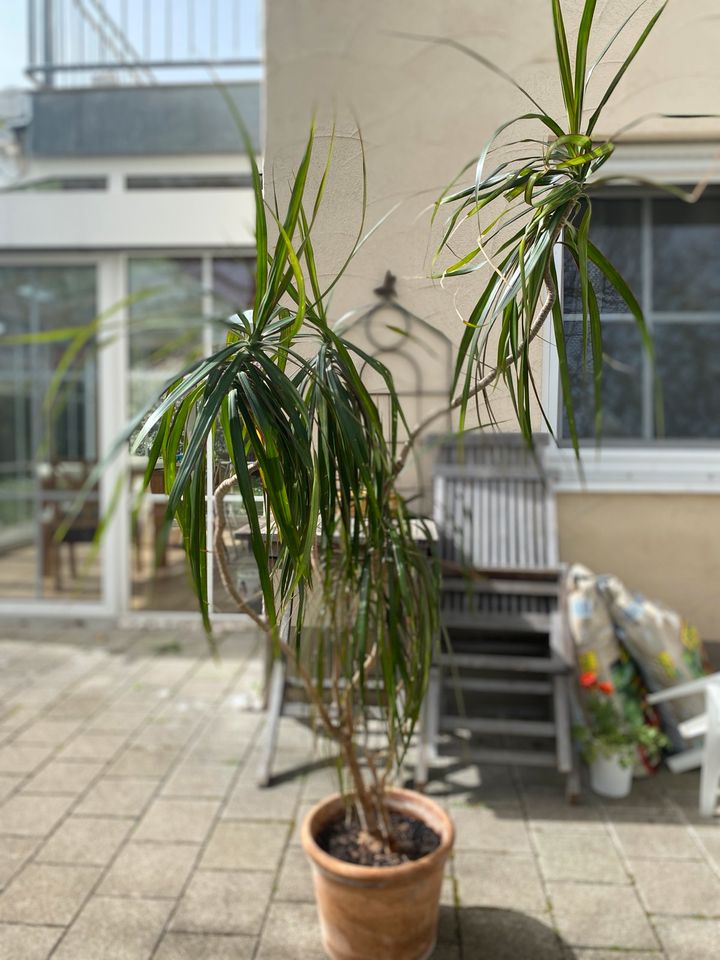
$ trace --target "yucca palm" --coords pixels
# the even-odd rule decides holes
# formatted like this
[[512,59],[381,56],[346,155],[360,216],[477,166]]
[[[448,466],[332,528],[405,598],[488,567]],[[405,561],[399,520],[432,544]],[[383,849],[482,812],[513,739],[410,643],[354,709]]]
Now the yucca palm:
[[[585,0],[572,59],[559,0],[551,2],[565,117],[555,120],[524,90],[534,109],[503,124],[474,161],[475,181],[457,190],[452,186],[438,199],[435,214],[451,207],[437,256],[449,248],[460,223],[477,220],[477,243],[441,271],[442,276],[477,278],[488,271],[458,348],[453,389],[447,405],[408,431],[390,371],[343,336],[328,318],[328,295],[343,271],[324,289],[319,281],[312,238],[327,179],[332,145],[316,193],[309,198],[308,177],[316,142],[311,132],[284,210],[266,203],[249,142],[256,206],[257,267],[254,305],[228,320],[226,343],[212,355],[184,371],[168,388],[140,430],[136,445],[153,436],[146,480],[161,458],[169,497],[168,519],[178,519],[202,613],[207,623],[205,462],[208,436],[222,431],[250,526],[250,540],[260,577],[265,612],[259,616],[235,593],[239,605],[267,630],[276,653],[293,659],[327,732],[336,740],[350,771],[365,827],[388,840],[381,793],[385,776],[409,742],[422,701],[438,625],[438,576],[422,548],[396,482],[410,451],[438,414],[456,407],[464,427],[469,405],[502,377],[512,397],[521,429],[531,439],[533,383],[528,347],[552,312],[568,421],[577,445],[553,251],[560,241],[578,265],[584,322],[592,347],[597,412],[600,408],[602,329],[589,267],[592,262],[618,291],[635,317],[648,349],[652,349],[639,304],[621,276],[589,238],[592,190],[602,181],[596,175],[613,151],[613,142],[592,139],[600,114],[663,10],[664,3],[647,23],[608,87],[589,111],[585,105],[592,72],[647,0],[639,4],[590,67],[588,51],[596,1]],[[372,778],[365,784],[356,736],[364,721],[369,677],[379,680],[379,709],[385,725],[385,768],[379,771],[375,754],[365,754]],[[518,123],[533,124],[545,134],[518,141],[521,157],[484,170],[496,139]],[[384,424],[361,375],[368,365],[383,378],[390,400],[390,421]],[[304,631],[309,597],[320,598],[322,630]],[[495,200],[505,203],[499,216],[485,223],[484,210]],[[441,39],[498,72],[485,58],[454,41]],[[258,513],[254,486],[259,481],[267,510]],[[497,329],[494,363],[487,363],[491,330]],[[292,604],[293,632],[284,633]],[[222,536],[214,542],[222,562]],[[362,226],[350,258],[362,242]]]
[[[555,117],[528,91],[480,53],[453,39],[403,35],[410,38],[446,45],[470,57],[512,84],[530,104],[527,112],[503,122],[435,202],[433,222],[448,208],[434,262],[434,273],[437,278],[468,277],[471,283],[488,273],[466,322],[456,359],[452,403],[459,411],[460,429],[464,427],[471,400],[484,402],[492,421],[491,387],[502,380],[514,405],[520,430],[531,441],[534,411],[540,404],[530,360],[530,345],[552,315],[563,401],[570,434],[577,456],[579,452],[554,252],[559,243],[573,261],[578,275],[583,323],[583,362],[591,346],[596,435],[601,435],[602,329],[598,297],[592,282],[593,271],[613,286],[633,317],[652,364],[653,348],[640,304],[620,272],[590,238],[593,192],[625,177],[598,174],[616,149],[615,138],[596,140],[596,131],[607,104],[664,11],[667,0],[641,26],[608,85],[590,100],[591,79],[650,0],[638,3],[593,59],[589,48],[598,0],[584,0],[572,56],[561,0],[550,0],[563,114]],[[700,197],[702,185],[692,193],[664,184],[651,184],[692,203]],[[473,241],[467,248],[456,251],[457,236],[461,240],[474,225]],[[499,148],[511,155],[488,170],[489,160]],[[473,180],[459,188],[458,183],[474,168]],[[661,418],[659,388],[656,384],[656,417]],[[527,135],[508,141],[517,126]],[[623,133],[648,118],[641,118],[619,131]],[[419,435],[427,427],[430,417],[413,433]],[[639,176],[636,181],[646,186],[653,182]],[[679,120],[699,115],[667,115]],[[491,205],[501,204],[499,214]]]

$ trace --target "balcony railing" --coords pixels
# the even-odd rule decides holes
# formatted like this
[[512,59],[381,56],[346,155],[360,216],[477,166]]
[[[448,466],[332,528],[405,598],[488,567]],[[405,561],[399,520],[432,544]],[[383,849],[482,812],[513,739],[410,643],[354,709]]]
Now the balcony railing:
[[29,46],[27,74],[40,87],[65,87],[207,82],[217,80],[258,80],[260,76],[261,44],[261,0],[28,0],[28,32]]

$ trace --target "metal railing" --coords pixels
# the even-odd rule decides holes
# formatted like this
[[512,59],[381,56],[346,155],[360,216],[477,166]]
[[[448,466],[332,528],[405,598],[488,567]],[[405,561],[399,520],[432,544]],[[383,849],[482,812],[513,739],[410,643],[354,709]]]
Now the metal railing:
[[259,79],[261,55],[261,0],[28,0],[28,75],[39,87],[205,82],[217,79]]

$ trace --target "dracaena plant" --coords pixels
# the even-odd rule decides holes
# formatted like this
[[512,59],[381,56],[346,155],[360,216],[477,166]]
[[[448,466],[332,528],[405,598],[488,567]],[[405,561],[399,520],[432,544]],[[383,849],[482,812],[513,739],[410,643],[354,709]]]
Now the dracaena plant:
[[[311,196],[306,182],[316,146],[312,130],[284,209],[264,201],[260,176],[249,146],[255,197],[257,256],[254,305],[226,321],[226,341],[220,349],[188,369],[167,389],[134,438],[136,449],[152,437],[146,479],[161,459],[169,498],[168,515],[179,522],[200,607],[208,627],[205,461],[208,437],[220,432],[235,474],[216,489],[215,553],[223,582],[236,603],[266,632],[275,654],[290,659],[327,734],[336,742],[351,779],[360,821],[369,834],[391,846],[389,819],[382,801],[383,785],[407,748],[423,697],[437,623],[437,580],[396,483],[399,439],[404,420],[390,372],[336,329],[328,318],[327,300],[342,271],[323,289],[315,264],[312,235],[325,187],[333,141],[317,191]],[[250,543],[259,574],[264,611],[259,615],[237,591],[228,570],[224,544],[222,498],[237,483],[248,521]],[[363,380],[362,369],[370,367],[383,379],[389,399],[389,418],[385,424]],[[365,749],[369,686],[373,685],[372,712],[385,725],[380,749]],[[347,263],[363,241],[363,223]],[[258,483],[265,509],[255,503]]]
[[[624,127],[614,138],[596,138],[605,107],[665,9],[666,1],[638,28],[628,54],[620,63],[607,86],[598,93],[592,79],[624,33],[632,28],[647,0],[641,0],[594,57],[590,48],[597,1],[584,1],[573,52],[568,38],[561,0],[551,0],[558,80],[565,112],[554,117],[531,92],[479,53],[453,39],[422,38],[457,49],[512,84],[530,104],[527,112],[503,122],[480,151],[461,171],[434,204],[433,221],[448,211],[434,260],[436,277],[488,276],[468,317],[456,357],[453,393],[462,429],[471,403],[484,403],[492,421],[491,387],[498,381],[505,382],[521,431],[531,440],[534,405],[540,406],[530,358],[530,347],[551,315],[559,365],[561,391],[570,434],[578,458],[579,451],[554,252],[560,243],[576,266],[582,310],[583,364],[591,345],[596,435],[601,434],[602,328],[598,298],[593,278],[604,278],[615,289],[635,321],[652,366],[653,347],[640,304],[617,268],[591,240],[592,193],[623,177],[598,175],[615,150],[617,136],[650,118],[643,117]],[[691,202],[699,198],[702,187],[691,193],[638,176],[637,183],[654,186]],[[660,394],[656,383],[656,416],[660,427],[662,416]],[[507,158],[493,164],[492,159],[500,148]],[[472,169],[475,175],[471,182],[458,186]],[[662,115],[687,120],[692,115]],[[473,240],[468,244],[465,238],[471,228]]]
[[[445,276],[468,275],[471,283],[488,270],[458,348],[453,388],[446,404],[409,429],[389,370],[347,338],[329,317],[329,295],[364,240],[364,209],[357,241],[336,277],[324,288],[316,264],[313,235],[328,176],[331,148],[313,196],[307,183],[316,143],[312,131],[284,207],[266,202],[251,146],[248,142],[255,198],[257,263],[254,304],[228,320],[225,345],[185,371],[169,386],[141,428],[135,446],[153,437],[145,481],[162,458],[170,519],[179,521],[201,610],[207,624],[205,460],[209,437],[221,433],[235,474],[216,489],[215,553],[226,589],[267,634],[276,654],[293,662],[326,733],[335,741],[348,770],[361,824],[372,835],[393,846],[383,790],[409,743],[424,694],[438,623],[439,573],[423,549],[396,481],[411,451],[435,418],[456,408],[463,426],[471,399],[483,397],[500,377],[507,383],[522,431],[530,438],[533,383],[529,346],[552,312],[568,421],[576,441],[553,250],[560,240],[578,265],[585,327],[593,346],[596,404],[599,412],[602,351],[600,316],[589,267],[592,262],[624,298],[651,350],[640,306],[620,274],[590,240],[591,190],[601,181],[595,176],[613,151],[613,142],[593,140],[602,110],[663,11],[653,14],[604,93],[586,110],[588,84],[595,69],[644,3],[640,4],[589,67],[589,44],[596,2],[586,0],[572,59],[559,0],[553,0],[552,12],[565,117],[554,120],[527,91],[534,110],[504,123],[474,162],[475,180],[461,189],[449,188],[438,200],[435,213],[451,208],[437,255],[451,249],[455,228],[468,220],[477,223],[477,242],[441,272]],[[263,614],[259,614],[238,594],[228,573],[222,534],[222,498],[235,482],[243,501],[261,584]],[[546,134],[519,140],[521,156],[484,171],[498,136],[518,123],[533,123]],[[384,423],[361,375],[368,366],[382,377],[389,397],[389,419]],[[385,724],[381,749],[368,749],[366,717],[371,709]],[[452,40],[451,44],[498,72],[485,58]],[[496,329],[495,363],[487,363],[491,330]],[[505,206],[487,223],[486,209],[496,199]],[[259,513],[255,498],[258,484],[265,509]]]

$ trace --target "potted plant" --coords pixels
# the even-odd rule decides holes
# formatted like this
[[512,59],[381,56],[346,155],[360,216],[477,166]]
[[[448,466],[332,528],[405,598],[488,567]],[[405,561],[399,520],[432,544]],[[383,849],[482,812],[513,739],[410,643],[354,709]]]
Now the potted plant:
[[632,787],[633,768],[641,755],[651,764],[656,763],[669,741],[659,728],[639,720],[631,720],[625,716],[612,696],[614,689],[612,682],[598,680],[597,672],[589,671],[582,674],[579,679],[580,686],[585,691],[584,704],[587,723],[574,726],[573,733],[580,746],[582,758],[589,767],[591,787],[599,795],[612,798],[622,798],[628,796]]
[[[329,296],[364,240],[364,207],[357,239],[341,269],[324,285],[316,264],[313,236],[328,177],[332,143],[312,195],[309,176],[316,145],[312,130],[283,204],[272,190],[266,203],[251,143],[247,142],[255,194],[257,257],[255,303],[227,320],[225,343],[211,355],[181,372],[151,409],[129,426],[136,445],[151,440],[145,481],[161,460],[168,501],[167,523],[178,521],[202,615],[209,630],[206,566],[206,460],[209,438],[224,446],[234,474],[217,487],[214,553],[228,592],[266,634],[275,656],[287,658],[301,679],[324,732],[335,743],[348,776],[347,786],[312,810],[302,826],[303,845],[313,864],[325,949],[336,960],[422,960],[433,951],[443,866],[453,844],[453,825],[445,812],[428,798],[390,785],[409,746],[424,696],[438,628],[439,569],[427,552],[421,521],[413,518],[397,484],[401,471],[426,429],[450,410],[457,410],[461,430],[473,399],[490,404],[490,389],[503,380],[515,405],[519,426],[531,442],[534,386],[528,348],[552,313],[568,421],[577,448],[553,251],[561,239],[578,266],[586,328],[593,344],[596,401],[599,412],[603,331],[588,265],[592,263],[622,296],[651,350],[640,306],[619,273],[589,239],[591,182],[615,146],[592,139],[601,111],[660,15],[653,15],[586,122],[584,102],[589,77],[588,48],[596,0],[585,0],[572,63],[560,3],[553,0],[552,14],[566,117],[555,119],[528,93],[530,112],[503,125],[475,162],[476,179],[461,189],[449,189],[438,199],[435,212],[450,210],[437,253],[444,256],[459,225],[474,222],[494,200],[503,204],[466,252],[437,274],[450,278],[486,269],[489,275],[463,328],[449,401],[413,426],[407,423],[389,370],[349,340],[330,316]],[[234,483],[243,501],[261,584],[263,607],[261,614],[237,592],[224,560],[221,498]],[[533,122],[533,135],[517,142],[517,158],[484,171],[496,137],[515,123]],[[383,379],[389,399],[390,418],[384,422],[362,379],[367,366]],[[507,77],[480,55],[450,40],[455,46]],[[369,716],[382,724],[382,736],[370,732]],[[630,16],[596,61],[605,57]],[[498,336],[490,354],[489,336],[493,328]],[[255,504],[258,485],[265,510]]]

